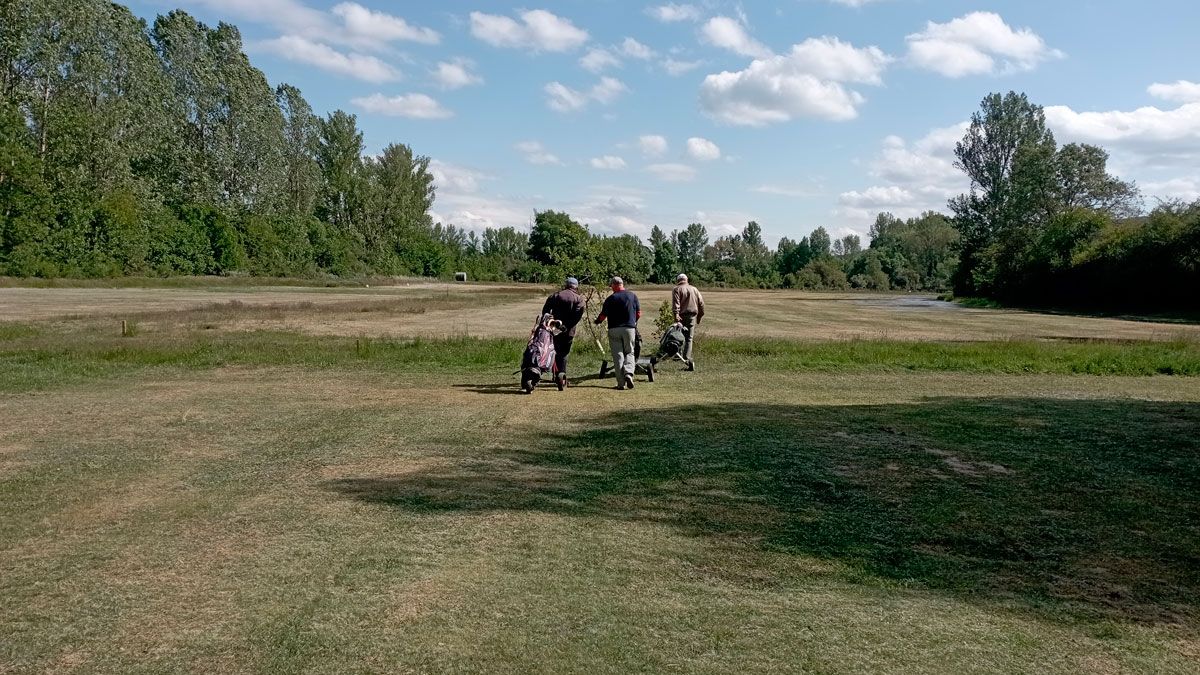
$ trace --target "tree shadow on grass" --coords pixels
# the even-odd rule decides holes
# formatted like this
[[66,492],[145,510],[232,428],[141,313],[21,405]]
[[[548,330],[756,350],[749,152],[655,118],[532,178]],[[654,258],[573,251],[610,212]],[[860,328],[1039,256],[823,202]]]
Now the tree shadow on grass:
[[347,496],[412,512],[480,512],[528,510],[662,523],[730,545],[839,561],[848,578],[874,577],[913,583],[968,599],[1004,602],[1060,620],[1119,620],[1200,628],[1200,404],[1022,398],[1018,399],[939,399],[911,405],[825,407],[724,404],[623,412],[595,418],[585,432],[522,437],[510,448],[482,457],[465,451],[455,467],[394,476],[365,476],[328,482],[327,488]]

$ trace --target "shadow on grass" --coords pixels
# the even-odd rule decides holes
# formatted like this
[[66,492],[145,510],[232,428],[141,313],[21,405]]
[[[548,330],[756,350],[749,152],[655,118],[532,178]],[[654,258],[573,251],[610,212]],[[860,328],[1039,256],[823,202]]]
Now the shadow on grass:
[[[823,407],[726,404],[624,412],[592,419],[586,431],[557,435],[514,434],[513,447],[482,457],[465,450],[454,468],[393,476],[366,476],[329,482],[326,487],[345,496],[413,512],[482,512],[527,510],[663,523],[723,545],[816,557],[841,563],[837,573],[851,580],[878,578],[916,584],[974,601],[999,602],[1061,620],[1119,620],[1200,628],[1200,407],[1197,403],[1030,399],[939,399],[913,405]],[[740,564],[753,565],[753,557],[739,556]]]
[[[524,395],[518,380],[512,382],[476,384],[457,384],[452,386],[474,393],[488,395]],[[596,374],[590,374],[577,377],[569,377],[570,386],[579,386],[586,382],[603,381],[607,383],[615,382],[614,377],[610,375],[602,377]],[[554,391],[556,386],[552,379],[544,376],[537,390]]]

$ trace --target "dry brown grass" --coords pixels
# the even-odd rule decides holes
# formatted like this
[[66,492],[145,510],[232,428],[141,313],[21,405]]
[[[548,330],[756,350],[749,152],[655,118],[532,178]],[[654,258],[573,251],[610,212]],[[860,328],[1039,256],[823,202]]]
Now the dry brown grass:
[[[547,289],[529,286],[470,286],[430,283],[363,289],[259,288],[199,290],[183,289],[48,289],[0,288],[0,316],[9,321],[63,321],[71,318],[93,321],[137,320],[140,329],[161,332],[200,328],[215,330],[285,330],[317,335],[387,336],[436,338],[450,336],[505,337],[524,334],[536,316]],[[1043,339],[1173,339],[1200,336],[1198,325],[1037,313],[1017,310],[973,309],[934,301],[929,296],[781,291],[706,290],[708,314],[701,330],[708,335],[726,337],[769,337],[806,340],[849,339],[950,340]],[[668,289],[639,290],[644,312],[651,317],[669,296]]]
[[[154,671],[525,670],[552,663],[577,671],[665,670],[775,672],[786,670],[925,672],[1002,671],[1078,672],[1080,668],[1185,672],[1195,645],[1192,629],[1167,623],[1092,623],[1012,598],[953,593],[923,582],[895,583],[848,575],[836,558],[771,551],[760,533],[786,524],[778,505],[715,475],[665,480],[651,490],[600,495],[589,505],[565,488],[582,473],[564,464],[531,462],[540,447],[558,437],[589,438],[599,420],[635,420],[634,411],[668,410],[714,400],[730,410],[760,405],[828,408],[910,406],[945,398],[1033,397],[1051,401],[1123,400],[1200,401],[1198,378],[987,376],[954,373],[774,375],[745,380],[714,373],[672,374],[619,396],[599,382],[531,397],[495,395],[441,377],[307,371],[283,368],[227,368],[202,372],[181,372],[125,382],[119,406],[104,388],[74,387],[0,400],[6,448],[24,463],[7,494],[21,498],[20,512],[7,510],[0,542],[0,624],[8,644],[0,650],[0,667],[14,672],[145,669]],[[1027,475],[994,471],[972,451],[934,451],[891,427],[804,439],[846,451],[832,471],[852,484],[906,490],[923,480],[913,467],[944,465],[945,482],[983,489],[987,481],[1027,480]],[[1115,558],[1058,590],[1065,598],[1126,611],[1106,575],[1138,576]],[[854,449],[886,445],[891,438],[907,453],[893,470],[872,468]],[[426,502],[387,501],[406,483]],[[1022,427],[1038,428],[1044,421],[1036,408],[1024,411]],[[616,468],[612,480],[636,479]],[[603,487],[605,476],[581,472]]]

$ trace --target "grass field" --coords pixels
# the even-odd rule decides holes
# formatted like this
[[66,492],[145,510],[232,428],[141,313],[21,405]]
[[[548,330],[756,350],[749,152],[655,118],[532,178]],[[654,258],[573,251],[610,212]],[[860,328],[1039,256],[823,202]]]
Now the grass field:
[[[1195,673],[1200,667],[1200,349],[1191,326],[902,304],[886,296],[713,293],[695,374],[666,365],[656,381],[622,393],[593,376],[601,356],[579,343],[573,389],[519,396],[513,371],[538,289],[413,286],[396,289],[0,289],[0,557],[0,672],[1060,672]],[[514,326],[514,333],[448,341],[404,326],[458,314]],[[358,330],[354,315],[368,316],[381,330]],[[118,334],[121,319],[134,323],[131,337]]]

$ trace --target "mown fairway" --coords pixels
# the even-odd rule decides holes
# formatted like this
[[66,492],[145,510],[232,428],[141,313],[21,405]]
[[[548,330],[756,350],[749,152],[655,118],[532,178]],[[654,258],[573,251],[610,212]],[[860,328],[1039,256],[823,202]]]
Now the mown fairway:
[[[513,371],[540,289],[93,289],[0,291],[0,541],[0,672],[484,672],[1195,672],[1200,666],[1200,350],[1193,326],[897,304],[886,296],[714,293],[696,374],[666,366],[657,382],[617,393],[608,381],[585,379],[569,391],[517,395]],[[433,337],[460,334],[450,316],[478,321],[482,336],[511,325],[507,338],[446,342]],[[572,374],[591,376],[600,356],[581,347]],[[867,340],[839,341],[816,326],[849,326]],[[135,336],[119,337],[119,320],[133,321]]]

